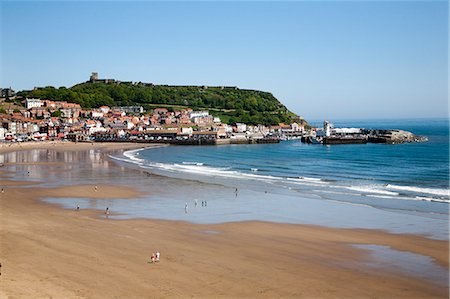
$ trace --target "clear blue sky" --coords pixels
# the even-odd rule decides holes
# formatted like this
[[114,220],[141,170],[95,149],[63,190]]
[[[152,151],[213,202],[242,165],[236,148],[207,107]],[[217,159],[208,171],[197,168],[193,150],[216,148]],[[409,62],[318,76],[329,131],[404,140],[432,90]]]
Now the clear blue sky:
[[88,79],[91,71],[97,71],[104,78],[152,82],[158,84],[203,85],[228,85],[270,91],[293,111],[308,119],[446,117],[448,113],[448,7],[447,1],[381,2],[356,1],[352,2],[327,1],[283,2],[72,2],[24,2],[2,1],[1,6],[1,72],[0,85],[18,90],[42,86],[70,86]]

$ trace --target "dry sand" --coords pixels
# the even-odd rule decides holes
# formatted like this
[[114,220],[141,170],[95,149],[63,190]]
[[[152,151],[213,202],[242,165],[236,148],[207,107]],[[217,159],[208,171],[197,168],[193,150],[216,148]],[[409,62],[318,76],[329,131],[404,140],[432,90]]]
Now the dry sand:
[[[100,185],[102,192],[93,192],[94,185],[62,187],[48,189],[32,187],[26,188],[11,183],[0,196],[0,257],[1,261],[0,298],[252,298],[448,298],[448,287],[418,279],[364,266],[363,262],[369,259],[368,252],[349,246],[353,244],[377,244],[433,257],[438,263],[448,268],[448,242],[411,235],[399,235],[369,230],[334,229],[314,226],[250,222],[209,225],[199,225],[182,222],[145,220],[113,220],[94,210],[66,210],[37,200],[46,196],[75,197],[136,198],[142,194],[126,186]],[[151,253],[157,250],[161,251],[161,263],[148,263]]]

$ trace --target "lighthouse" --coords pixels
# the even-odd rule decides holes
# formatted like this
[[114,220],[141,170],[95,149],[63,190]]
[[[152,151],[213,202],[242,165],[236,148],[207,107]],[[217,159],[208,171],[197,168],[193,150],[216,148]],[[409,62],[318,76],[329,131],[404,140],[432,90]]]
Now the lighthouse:
[[325,120],[323,124],[323,128],[325,132],[325,136],[328,137],[331,135],[331,126],[330,122]]

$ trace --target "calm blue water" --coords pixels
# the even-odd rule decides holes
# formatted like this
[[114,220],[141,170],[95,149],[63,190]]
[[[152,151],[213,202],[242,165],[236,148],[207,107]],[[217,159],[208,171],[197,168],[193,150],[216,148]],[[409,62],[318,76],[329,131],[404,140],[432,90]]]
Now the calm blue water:
[[279,144],[207,146],[172,146],[125,153],[128,160],[155,174],[243,188],[252,188],[256,190],[264,190],[284,189],[293,192],[308,193],[326,199],[360,203],[380,208],[413,212],[425,212],[448,215],[449,188],[449,133],[448,120],[423,120],[340,121],[333,124],[337,127],[356,127],[390,129],[403,129],[429,138],[428,142],[393,145],[381,144],[335,145],[328,146],[303,144],[298,141],[286,141]]

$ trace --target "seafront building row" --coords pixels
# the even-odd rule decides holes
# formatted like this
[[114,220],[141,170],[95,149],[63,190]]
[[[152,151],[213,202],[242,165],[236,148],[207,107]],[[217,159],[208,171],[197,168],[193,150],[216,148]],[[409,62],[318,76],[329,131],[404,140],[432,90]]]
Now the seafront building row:
[[88,141],[92,140],[111,141],[131,140],[151,142],[174,141],[180,143],[194,141],[229,140],[236,143],[255,142],[269,139],[279,139],[287,134],[300,136],[305,130],[304,125],[295,123],[287,124],[280,124],[275,126],[251,125],[240,123],[229,125],[221,122],[220,118],[210,115],[208,111],[195,111],[191,109],[171,110],[164,108],[156,108],[146,114],[142,106],[113,107],[103,106],[96,109],[84,109],[78,104],[61,101],[56,101],[28,98],[23,101],[24,109],[6,109],[0,116],[0,140],[9,141],[44,140],[66,139],[74,141]]

